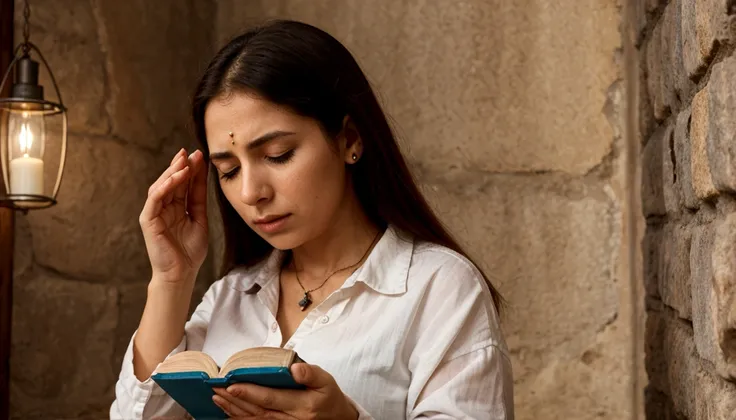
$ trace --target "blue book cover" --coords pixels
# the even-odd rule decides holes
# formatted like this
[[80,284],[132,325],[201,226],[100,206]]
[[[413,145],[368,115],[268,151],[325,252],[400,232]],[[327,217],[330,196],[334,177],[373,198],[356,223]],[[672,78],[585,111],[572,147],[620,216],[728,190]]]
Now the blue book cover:
[[[232,369],[222,377],[213,377],[202,371],[187,371],[156,373],[151,377],[160,387],[189,413],[195,420],[218,419],[227,419],[226,415],[213,401],[214,387],[221,387],[225,388],[235,383],[252,383],[268,387],[290,389],[304,389],[305,387],[295,382],[291,374],[288,366],[262,366],[258,367],[244,367]],[[294,362],[302,361],[296,355]]]

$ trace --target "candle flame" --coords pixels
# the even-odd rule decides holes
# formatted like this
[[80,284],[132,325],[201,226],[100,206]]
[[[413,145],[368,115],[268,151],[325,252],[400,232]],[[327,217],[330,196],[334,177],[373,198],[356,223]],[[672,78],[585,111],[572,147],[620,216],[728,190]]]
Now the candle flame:
[[30,152],[33,141],[33,135],[26,122],[21,127],[19,138],[20,148],[22,153],[27,157],[29,152]]

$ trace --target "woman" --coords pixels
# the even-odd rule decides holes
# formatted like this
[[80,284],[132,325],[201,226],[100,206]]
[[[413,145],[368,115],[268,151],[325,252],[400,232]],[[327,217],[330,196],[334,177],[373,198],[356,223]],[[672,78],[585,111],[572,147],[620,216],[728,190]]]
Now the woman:
[[[219,390],[213,399],[231,417],[288,419],[513,418],[511,366],[498,322],[499,295],[438,222],[415,185],[382,110],[358,64],[340,43],[318,28],[292,21],[276,21],[235,38],[214,57],[197,87],[193,103],[193,121],[202,148],[187,156],[183,149],[151,188],[140,219],[153,273],[142,318],[124,359],[110,417],[130,419],[186,414],[149,377],[166,356],[188,349],[205,351],[220,365],[234,352],[251,346],[292,347],[308,364],[295,364],[290,372],[307,390],[287,391],[242,384]],[[226,244],[222,278],[212,285],[187,323],[187,315],[195,278],[207,252],[206,186],[208,170],[212,171],[224,225]]]

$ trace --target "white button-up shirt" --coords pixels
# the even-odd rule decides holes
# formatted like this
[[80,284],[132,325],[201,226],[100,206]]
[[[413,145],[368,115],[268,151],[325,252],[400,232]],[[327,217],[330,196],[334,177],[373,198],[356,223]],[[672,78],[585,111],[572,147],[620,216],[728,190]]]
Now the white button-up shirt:
[[[293,349],[308,363],[318,365],[331,374],[363,419],[419,419],[432,418],[513,419],[513,384],[510,360],[500,327],[498,315],[481,274],[466,258],[446,248],[430,243],[416,242],[389,226],[364,263],[330,296],[311,310],[284,347]],[[276,319],[280,287],[279,274],[284,252],[275,251],[267,260],[253,267],[234,270],[212,285],[186,325],[184,338],[171,355],[184,350],[200,350],[210,355],[221,366],[230,355],[242,349],[260,346],[280,347],[282,335]],[[132,338],[122,364],[110,415],[114,419],[146,419],[158,416],[186,416],[185,411],[149,378],[141,383],[133,374]]]

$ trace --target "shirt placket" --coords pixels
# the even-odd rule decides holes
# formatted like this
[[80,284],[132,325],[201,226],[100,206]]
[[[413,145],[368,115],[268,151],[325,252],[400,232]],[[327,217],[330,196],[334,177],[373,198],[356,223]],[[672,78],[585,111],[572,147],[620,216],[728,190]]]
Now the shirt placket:
[[[326,328],[336,321],[344,309],[349,299],[347,297],[344,289],[339,289],[331,294],[327,299],[311,310],[285,345],[284,343],[284,348],[298,350],[299,345],[312,333],[323,328]],[[275,323],[278,330],[279,341],[282,339],[280,330],[277,323]]]

